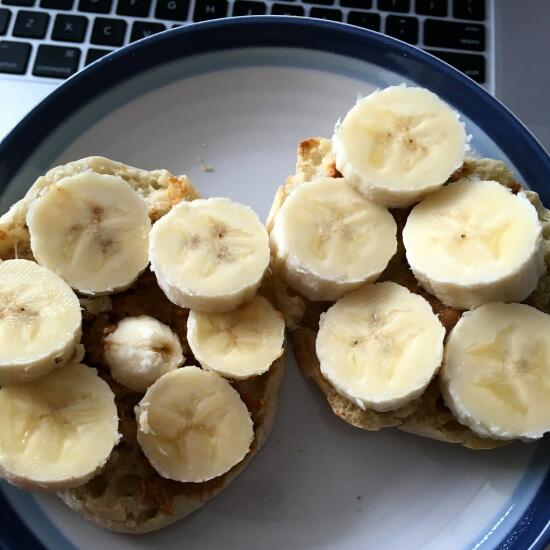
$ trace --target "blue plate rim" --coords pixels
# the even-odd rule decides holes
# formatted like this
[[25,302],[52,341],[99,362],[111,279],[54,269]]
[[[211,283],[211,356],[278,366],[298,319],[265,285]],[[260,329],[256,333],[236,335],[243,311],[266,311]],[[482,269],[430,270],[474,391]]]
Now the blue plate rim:
[[[500,129],[497,144],[508,156],[527,182],[542,181],[550,171],[550,158],[540,143],[510,111],[473,81],[446,63],[412,46],[382,34],[345,24],[307,18],[249,16],[199,23],[166,31],[131,44],[95,62],[70,78],[37,105],[0,143],[0,192],[24,163],[55,128],[99,94],[158,64],[213,51],[254,47],[283,47],[311,49],[378,63],[384,62],[384,68],[418,80],[417,70],[424,68],[435,70],[436,79],[427,86],[473,120],[489,136],[495,132],[494,114]],[[550,540],[550,470],[525,513],[502,540],[498,548],[504,550],[523,549],[542,550]],[[26,527],[0,492],[0,509],[4,520],[0,526],[0,546],[11,543],[20,548],[24,540],[24,547],[43,548],[32,532]],[[550,190],[544,190],[544,199],[550,200]],[[453,86],[452,95],[448,93],[449,83]]]

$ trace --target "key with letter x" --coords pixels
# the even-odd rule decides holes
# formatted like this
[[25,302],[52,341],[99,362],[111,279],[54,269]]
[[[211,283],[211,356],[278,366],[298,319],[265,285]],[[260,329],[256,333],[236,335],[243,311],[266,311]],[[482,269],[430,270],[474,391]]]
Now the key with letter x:
[[55,21],[52,33],[52,39],[57,41],[78,42],[82,42],[84,39],[87,26],[87,18],[80,16],[66,15],[57,15]]

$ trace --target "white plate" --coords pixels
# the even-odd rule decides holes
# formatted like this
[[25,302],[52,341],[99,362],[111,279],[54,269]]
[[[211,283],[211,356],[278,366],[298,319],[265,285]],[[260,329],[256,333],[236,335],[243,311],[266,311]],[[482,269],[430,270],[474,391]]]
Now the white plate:
[[[250,205],[265,219],[277,186],[294,170],[296,143],[308,136],[330,136],[335,122],[354,103],[356,96],[379,87],[403,82],[427,85],[463,112],[475,152],[506,160],[517,170],[519,179],[533,185],[549,161],[525,129],[486,93],[453,69],[397,41],[342,25],[274,18],[270,23],[244,19],[210,23],[157,35],[102,60],[68,82],[19,126],[0,147],[0,174],[8,184],[1,199],[2,211],[23,194],[37,175],[54,165],[97,153],[146,169],[163,168],[188,175],[205,196],[225,196]],[[371,434],[348,426],[331,413],[319,391],[301,377],[290,352],[274,430],[264,449],[230,487],[194,515],[160,532],[139,537],[117,535],[101,530],[66,508],[54,495],[32,495],[2,484],[2,492],[17,515],[48,548],[151,548],[305,548],[372,549],[423,548],[437,550],[464,548],[495,548],[508,539],[507,548],[543,547],[548,516],[547,441],[537,445],[514,444],[497,450],[476,452],[391,430]],[[18,521],[15,517],[0,538],[8,546]],[[199,169],[198,157],[215,168],[210,174]],[[523,519],[528,529],[518,530],[518,522]],[[539,506],[526,520],[526,510]]]

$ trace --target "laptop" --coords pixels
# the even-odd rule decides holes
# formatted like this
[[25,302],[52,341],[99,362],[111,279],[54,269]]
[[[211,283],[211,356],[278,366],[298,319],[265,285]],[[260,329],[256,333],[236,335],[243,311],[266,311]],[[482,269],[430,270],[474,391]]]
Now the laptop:
[[546,148],[550,150],[550,115],[546,92],[550,87],[547,53],[550,43],[548,24],[550,20],[550,3],[546,0],[371,0],[0,0],[0,139],[4,137],[27,112],[72,74],[121,46],[167,29],[210,19],[247,15],[286,15],[312,17],[344,22],[385,33],[417,46],[453,65],[483,86],[512,110],[531,130]]

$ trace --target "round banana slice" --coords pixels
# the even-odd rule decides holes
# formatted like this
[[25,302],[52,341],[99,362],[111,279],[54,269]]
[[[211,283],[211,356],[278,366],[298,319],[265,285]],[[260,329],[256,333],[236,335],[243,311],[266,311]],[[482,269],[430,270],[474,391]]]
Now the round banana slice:
[[203,368],[212,370],[225,377],[236,379],[243,379],[262,374],[267,371],[275,360],[282,355],[285,325],[283,317],[264,297],[256,296],[252,301],[230,312],[222,313],[205,313],[190,311],[187,324],[187,338],[192,352]]
[[463,162],[466,148],[466,136],[463,124],[459,121],[458,114],[431,92],[425,89],[400,85],[377,91],[358,101],[337,126],[332,141],[336,159],[336,167],[350,183],[372,200],[389,207],[406,207],[421,199],[425,195],[441,186]]
[[480,181],[460,180],[447,186],[415,206],[408,217],[403,233],[403,240],[409,265],[422,286],[445,304],[458,309],[471,309],[481,304],[494,301],[519,302],[527,298],[536,287],[540,277],[545,271],[543,253],[542,228],[535,208],[523,194],[515,195],[507,188],[494,181]]
[[32,382],[0,388],[0,476],[21,488],[60,490],[75,487],[83,484],[94,476],[105,464],[113,448],[119,440],[117,411],[113,393],[107,384],[97,375],[97,371],[82,364],[70,364]]
[[82,315],[78,298],[70,287],[53,272],[31,261],[19,259],[0,262],[0,385],[4,385],[33,380],[65,364],[72,359],[81,336]]
[[289,285],[311,300],[334,300],[368,282],[374,282],[385,268],[397,249],[396,228],[395,220],[387,209],[368,200],[342,179],[321,178],[299,185],[288,197],[275,218],[270,238],[276,268]]
[[81,293],[88,295],[103,294],[123,290],[129,287],[148,264],[148,240],[151,225],[145,201],[121,177],[101,174],[89,171],[77,175],[66,177],[46,188],[38,198],[31,203],[27,216],[33,255],[39,263],[55,272]]
[[145,392],[147,388],[163,375],[180,367],[185,360],[179,338],[170,327],[147,315],[128,317],[119,322],[114,332],[104,339],[104,358],[114,379],[121,384],[130,389],[137,392]]
[[518,438],[529,440],[540,438],[550,430],[550,316],[532,307],[522,304],[491,303],[465,313],[450,333],[445,348],[444,365],[440,374],[441,390],[447,406],[451,409],[459,421],[481,436],[497,439],[511,439]]
[[257,216],[249,207],[231,201],[225,198],[212,198],[180,203],[154,225],[151,233],[150,254],[151,267],[155,274],[159,285],[168,298],[178,306],[206,312],[222,312],[231,310],[253,297],[269,264],[270,256],[267,232]]
[[336,391],[363,409],[371,409],[382,412],[397,409],[421,395],[440,367],[443,351],[444,328],[424,298],[395,283],[385,282],[366,286],[343,297],[321,316],[316,344],[316,351],[322,375],[333,385]]
[[254,436],[252,419],[244,403],[235,389],[224,379],[213,372],[204,371],[194,366],[187,366],[164,375],[151,386],[136,408],[138,427],[137,439],[144,453],[153,467],[162,477],[183,482],[202,482],[218,476],[226,472],[243,459],[248,452]]

